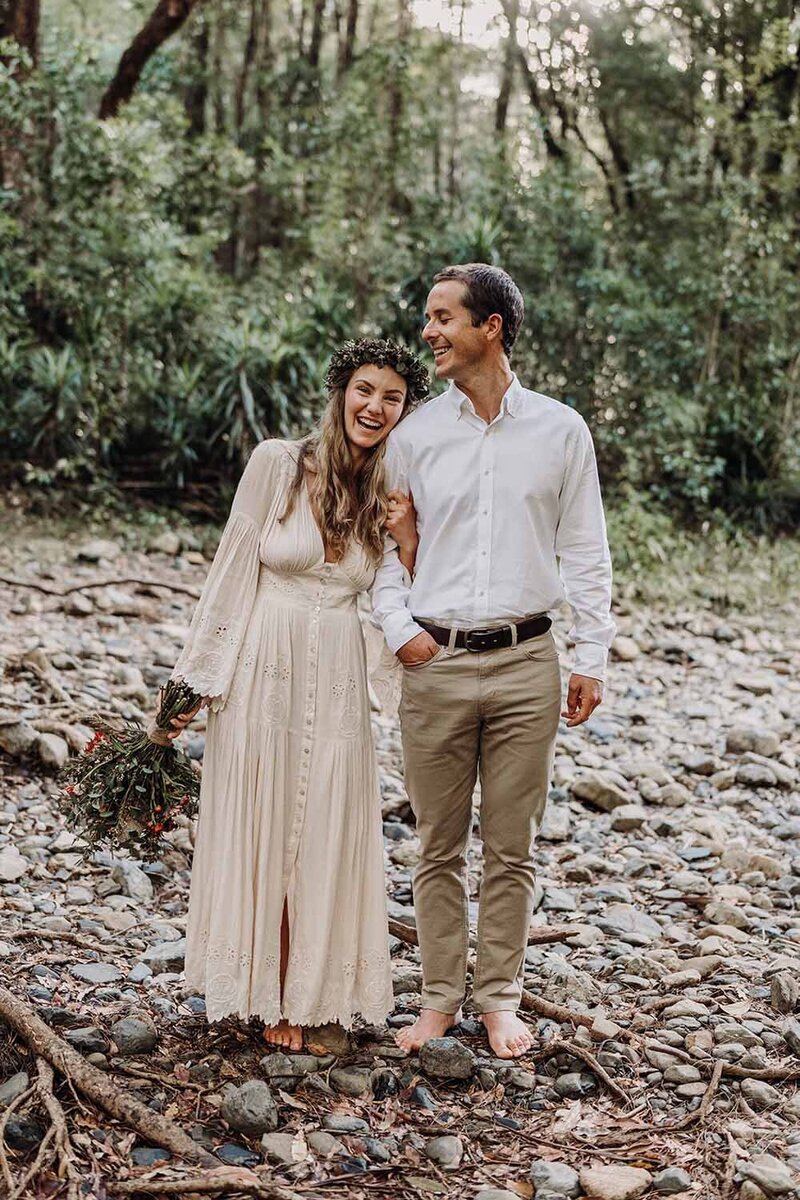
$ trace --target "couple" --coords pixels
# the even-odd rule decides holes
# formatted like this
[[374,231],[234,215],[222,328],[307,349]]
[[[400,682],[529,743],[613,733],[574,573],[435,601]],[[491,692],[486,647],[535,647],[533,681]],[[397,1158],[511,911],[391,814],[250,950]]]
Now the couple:
[[299,443],[271,440],[258,445],[247,466],[173,677],[186,680],[210,708],[187,928],[186,983],[204,992],[210,1022],[231,1014],[265,1020],[265,1040],[289,1050],[302,1049],[304,1027],[363,1018],[381,1024],[393,1008],[378,777],[370,724],[365,649],[355,598],[371,588],[373,615],[402,673],[401,721],[406,783],[422,850],[413,885],[423,971],[422,1009],[416,1023],[398,1032],[399,1045],[411,1052],[457,1023],[466,985],[468,938],[466,864],[475,781],[480,777],[483,869],[472,998],[497,1057],[517,1058],[533,1045],[528,1027],[517,1017],[534,887],[533,843],[545,806],[561,699],[558,657],[547,614],[566,595],[574,616],[575,665],[562,715],[577,726],[599,705],[610,638],[610,561],[591,436],[577,412],[521,385],[508,363],[523,316],[522,295],[506,272],[483,263],[448,267],[434,277],[422,336],[434,354],[436,378],[451,381],[445,393],[425,403],[428,377],[417,357],[393,342],[367,339],[346,344],[334,354],[327,377],[328,403],[318,429]]

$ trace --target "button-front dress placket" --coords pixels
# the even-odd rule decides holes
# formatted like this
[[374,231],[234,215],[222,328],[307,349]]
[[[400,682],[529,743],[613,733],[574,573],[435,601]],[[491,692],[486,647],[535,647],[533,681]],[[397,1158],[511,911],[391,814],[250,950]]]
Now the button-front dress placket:
[[315,604],[311,610],[306,661],[306,683],[303,731],[301,741],[297,793],[294,817],[286,849],[286,863],[284,877],[284,890],[296,860],[306,807],[317,693],[319,634],[321,613],[328,596],[328,584],[332,568],[331,564],[323,564]]

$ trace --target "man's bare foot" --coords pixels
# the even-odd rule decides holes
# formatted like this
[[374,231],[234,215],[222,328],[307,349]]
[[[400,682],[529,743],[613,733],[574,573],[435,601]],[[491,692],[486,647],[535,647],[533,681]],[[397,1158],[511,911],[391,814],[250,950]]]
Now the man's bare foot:
[[482,1014],[480,1018],[486,1029],[490,1046],[494,1054],[499,1058],[518,1058],[528,1052],[535,1042],[529,1027],[512,1011],[503,1010]]
[[282,1049],[292,1051],[301,1051],[303,1047],[303,1031],[301,1026],[290,1024],[282,1019],[277,1025],[265,1027],[263,1037],[268,1044],[280,1047]]
[[443,1037],[449,1028],[459,1023],[462,1018],[461,1010],[454,1014],[442,1013],[432,1009],[423,1008],[413,1025],[400,1029],[396,1035],[396,1041],[399,1047],[409,1053],[420,1048],[428,1041],[434,1038]]

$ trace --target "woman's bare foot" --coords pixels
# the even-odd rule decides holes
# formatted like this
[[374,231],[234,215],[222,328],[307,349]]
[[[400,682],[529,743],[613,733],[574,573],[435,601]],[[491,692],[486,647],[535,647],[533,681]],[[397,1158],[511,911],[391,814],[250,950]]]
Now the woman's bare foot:
[[480,1018],[486,1029],[490,1046],[494,1054],[499,1058],[518,1058],[528,1052],[535,1042],[529,1027],[513,1012],[508,1009],[482,1014]]
[[400,1029],[396,1035],[396,1041],[399,1047],[409,1053],[420,1048],[429,1040],[444,1036],[448,1029],[462,1020],[461,1010],[454,1014],[441,1013],[435,1010],[423,1008],[413,1025]]
[[303,1047],[303,1031],[301,1026],[290,1024],[282,1019],[277,1025],[265,1027],[263,1037],[267,1043],[290,1051],[301,1051]]

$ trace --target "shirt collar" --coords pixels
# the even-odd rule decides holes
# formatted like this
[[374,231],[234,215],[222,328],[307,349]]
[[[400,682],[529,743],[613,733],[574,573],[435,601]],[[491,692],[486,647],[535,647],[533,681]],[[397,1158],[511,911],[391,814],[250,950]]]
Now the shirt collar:
[[[499,415],[507,415],[514,417],[519,413],[522,400],[522,388],[517,376],[513,372],[512,381],[503,396]],[[455,383],[451,382],[449,388],[449,396],[458,420],[466,412],[474,412],[474,408],[469,397],[457,387]]]

